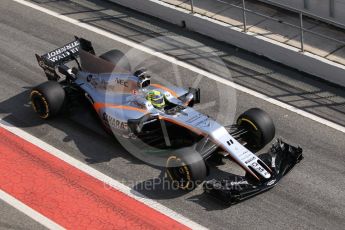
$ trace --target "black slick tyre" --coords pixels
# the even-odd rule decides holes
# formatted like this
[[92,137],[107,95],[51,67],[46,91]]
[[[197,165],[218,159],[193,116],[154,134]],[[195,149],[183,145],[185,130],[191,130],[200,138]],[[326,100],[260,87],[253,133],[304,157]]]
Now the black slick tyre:
[[57,115],[60,113],[63,107],[65,99],[65,92],[61,85],[57,82],[53,81],[48,81],[41,84],[31,90],[30,96],[30,100],[33,108],[36,113],[43,119],[48,119]]
[[269,115],[264,111],[257,108],[253,108],[248,110],[239,116],[237,123],[240,127],[246,129],[247,133],[245,136],[246,141],[251,149],[258,150],[262,148],[270,142],[271,142],[275,135],[275,127],[273,121]]
[[166,163],[166,169],[167,175],[170,180],[173,184],[173,185],[179,189],[186,190],[192,190],[198,186],[198,185],[204,181],[207,175],[207,169],[205,163],[200,154],[193,150],[190,150],[190,148],[183,148],[184,151],[180,151],[175,154],[171,154]]

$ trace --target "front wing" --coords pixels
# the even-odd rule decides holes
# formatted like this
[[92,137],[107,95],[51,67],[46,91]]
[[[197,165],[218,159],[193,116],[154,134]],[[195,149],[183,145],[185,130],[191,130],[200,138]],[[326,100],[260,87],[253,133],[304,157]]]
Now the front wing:
[[216,198],[229,205],[237,203],[256,195],[264,192],[272,188],[297,164],[303,159],[302,150],[300,147],[295,147],[288,144],[279,139],[272,145],[272,146],[268,153],[262,154],[258,157],[263,161],[272,169],[272,177],[269,179],[262,182],[256,181],[250,178],[242,176],[220,180],[213,179],[205,182],[203,187],[206,193]]

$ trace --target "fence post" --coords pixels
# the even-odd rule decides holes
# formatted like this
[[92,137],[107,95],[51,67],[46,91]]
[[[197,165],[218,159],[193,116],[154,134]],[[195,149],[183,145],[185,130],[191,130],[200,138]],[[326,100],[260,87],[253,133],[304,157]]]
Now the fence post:
[[301,34],[300,39],[301,37],[301,51],[304,52],[304,35],[303,20],[303,13],[301,12],[299,13],[300,19],[300,24]]
[[242,4],[243,14],[243,25],[244,29],[243,29],[246,34],[247,31],[247,27],[246,16],[245,1],[246,0],[242,0]]
[[191,9],[191,13],[194,13],[194,5],[193,0],[190,0]]
[[335,1],[334,0],[330,0],[329,5],[329,13],[330,17],[335,17]]

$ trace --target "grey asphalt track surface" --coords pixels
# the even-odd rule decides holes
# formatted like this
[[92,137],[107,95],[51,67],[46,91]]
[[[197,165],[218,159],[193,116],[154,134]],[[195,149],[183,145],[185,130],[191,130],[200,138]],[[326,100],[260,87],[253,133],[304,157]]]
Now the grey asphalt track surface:
[[29,217],[24,214],[19,212],[18,210],[4,202],[4,201],[0,200],[0,217],[1,215],[0,224],[0,229],[12,229],[14,230],[35,229],[39,230],[44,229],[46,228],[34,221]]
[[[0,7],[0,115],[8,121],[87,164],[200,224],[212,229],[342,229],[345,224],[345,134],[289,111],[242,92],[234,92],[235,100],[231,111],[237,115],[252,107],[259,107],[269,112],[276,123],[277,135],[282,137],[288,142],[303,147],[305,158],[278,186],[266,193],[231,207],[227,207],[204,195],[201,188],[189,193],[176,192],[165,189],[159,184],[153,189],[143,186],[149,182],[155,181],[165,176],[159,168],[150,166],[128,154],[116,140],[106,134],[85,115],[77,112],[45,122],[40,119],[33,113],[28,102],[28,90],[33,86],[45,81],[44,74],[37,64],[34,55],[36,53],[42,54],[72,40],[74,35],[87,38],[92,41],[98,54],[114,48],[127,52],[130,48],[118,42],[60,20],[48,15],[8,0],[2,0]],[[103,1],[92,0],[70,1],[41,1],[37,0],[32,2],[124,37],[139,43],[155,37],[178,35],[178,39],[165,39],[153,41],[149,45],[189,63],[203,67],[226,78],[232,78],[235,82],[274,98],[345,126],[345,89],[319,81],[308,75],[239,49],[187,31],[180,28]],[[220,87],[206,77],[202,78],[189,70],[175,67],[163,60],[146,55],[148,61],[144,63],[150,66],[155,75],[164,75],[160,81],[189,86],[201,79],[199,86],[202,90],[202,102],[212,104],[199,109],[211,115],[223,108],[223,102],[218,97],[233,92],[230,88]],[[37,229],[37,223],[0,201],[0,228],[14,228]],[[222,68],[218,59],[208,57],[217,54],[229,69],[228,73]],[[211,50],[191,44],[191,40],[209,46]],[[216,175],[226,176],[217,169],[213,169]],[[231,163],[221,168],[232,169]],[[180,77],[175,77],[176,70]]]

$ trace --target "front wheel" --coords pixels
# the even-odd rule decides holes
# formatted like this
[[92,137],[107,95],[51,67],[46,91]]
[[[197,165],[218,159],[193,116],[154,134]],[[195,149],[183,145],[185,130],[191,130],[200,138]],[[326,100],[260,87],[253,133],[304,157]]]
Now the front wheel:
[[192,190],[195,188],[205,180],[207,173],[207,169],[205,163],[200,154],[195,151],[188,148],[183,148],[184,151],[180,151],[174,154],[171,154],[167,161],[166,166],[166,171],[169,178],[173,183],[173,185],[180,189],[185,190]]
[[271,142],[275,135],[275,127],[273,121],[269,115],[264,111],[257,108],[253,108],[248,110],[241,115],[239,117],[237,121],[237,125],[246,130],[247,133],[243,137],[246,142],[248,147],[253,150],[257,150],[261,149],[270,142]]
[[65,98],[65,91],[58,82],[52,81],[47,82],[43,83],[36,87],[32,89],[30,95],[30,99],[32,106],[34,110],[40,117],[44,119],[48,119],[55,116],[60,113],[64,104]]

